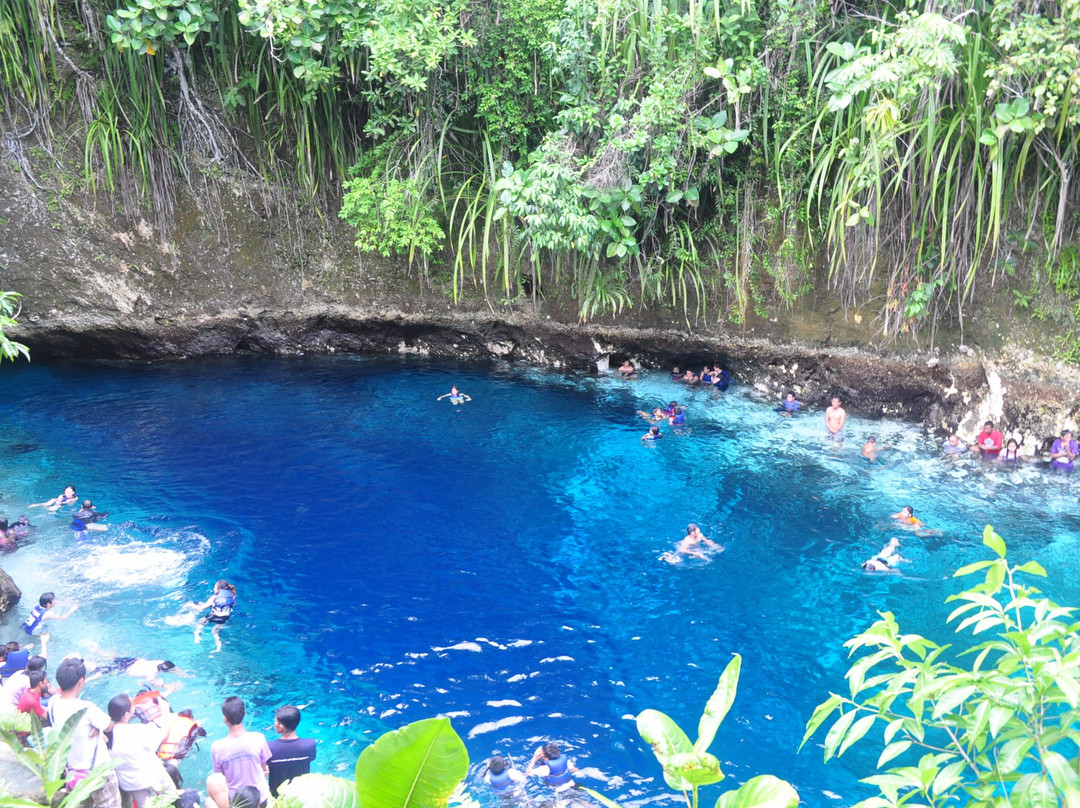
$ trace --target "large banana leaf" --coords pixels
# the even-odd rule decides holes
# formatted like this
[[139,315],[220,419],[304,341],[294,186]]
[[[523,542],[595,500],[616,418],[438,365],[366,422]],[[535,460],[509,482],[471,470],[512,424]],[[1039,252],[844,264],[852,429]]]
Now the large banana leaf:
[[760,775],[749,780],[739,788],[725,793],[716,801],[715,808],[797,808],[799,801],[798,793],[789,783],[771,775]]
[[700,754],[706,753],[713,740],[720,725],[730,709],[736,695],[741,665],[741,657],[736,653],[723,672],[716,688],[707,703],[699,721],[698,738],[693,749]]
[[363,808],[437,808],[444,806],[460,781],[466,776],[469,762],[466,748],[446,717],[422,720],[382,736],[363,751],[356,765],[356,786]]
[[361,808],[361,804],[355,783],[343,778],[317,773],[308,773],[295,778],[282,785],[278,790],[279,796],[294,799],[304,808]]
[[[677,787],[681,790],[687,790],[691,787],[714,784],[723,780],[725,776],[722,772],[718,759],[709,753],[699,754],[695,752],[674,755],[661,762],[665,772],[665,778],[673,788]],[[683,782],[676,786],[672,785],[672,779]]]

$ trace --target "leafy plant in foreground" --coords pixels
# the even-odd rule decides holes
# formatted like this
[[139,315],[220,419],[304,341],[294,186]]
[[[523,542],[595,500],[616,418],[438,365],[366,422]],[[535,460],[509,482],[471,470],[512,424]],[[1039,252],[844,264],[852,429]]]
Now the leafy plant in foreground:
[[26,345],[9,339],[5,330],[10,327],[17,325],[17,318],[21,308],[19,301],[21,294],[14,292],[0,292],[0,357],[15,360],[20,354],[29,360],[29,351]]
[[434,718],[419,721],[383,735],[361,753],[356,765],[355,782],[340,777],[318,774],[305,774],[279,788],[279,805],[300,808],[438,808],[447,804],[468,770],[468,752],[447,718]]
[[[75,729],[85,713],[85,708],[70,716],[61,728],[46,735],[39,717],[33,714],[5,716],[0,725],[0,738],[10,749],[18,763],[40,779],[45,798],[41,803],[24,799],[8,798],[0,800],[0,804],[25,808],[40,806],[56,808],[74,808],[86,800],[105,783],[112,766],[110,761],[96,767],[59,801],[54,800],[65,784],[65,768]],[[21,733],[27,733],[31,746],[24,746]]]
[[[652,709],[643,710],[636,718],[639,734],[652,748],[664,771],[664,778],[669,787],[682,793],[689,808],[699,808],[699,787],[721,782],[725,776],[716,757],[707,751],[735,699],[742,658],[736,654],[724,671],[699,720],[697,741],[692,744],[684,731],[665,713]],[[761,775],[751,779],[737,789],[725,793],[716,801],[715,808],[797,808],[799,796],[790,784],[771,775]],[[616,804],[591,790],[585,790],[609,807]]]
[[958,604],[948,618],[959,632],[969,629],[974,636],[992,631],[994,636],[957,655],[973,659],[967,668],[944,659],[950,648],[918,635],[902,633],[893,614],[885,612],[869,629],[845,643],[852,653],[862,654],[847,671],[849,695],[833,694],[811,716],[803,744],[833,717],[824,741],[825,760],[839,756],[877,726],[882,726],[884,747],[877,764],[878,772],[862,781],[877,787],[881,793],[858,804],[860,808],[894,808],[901,805],[952,806],[1004,806],[1026,808],[1080,805],[1080,778],[1075,767],[1080,735],[1080,636],[1072,607],[1061,607],[1018,579],[1023,574],[1046,576],[1038,562],[1010,566],[1004,541],[987,525],[982,541],[998,558],[961,567],[954,575],[967,576],[985,570],[984,581],[948,599]]

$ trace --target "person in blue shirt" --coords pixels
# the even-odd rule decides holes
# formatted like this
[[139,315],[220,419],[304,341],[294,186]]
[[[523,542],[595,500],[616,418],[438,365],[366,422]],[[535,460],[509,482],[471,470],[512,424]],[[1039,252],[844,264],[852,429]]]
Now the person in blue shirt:
[[788,391],[783,402],[783,411],[786,413],[799,413],[802,403],[797,400],[793,391]]

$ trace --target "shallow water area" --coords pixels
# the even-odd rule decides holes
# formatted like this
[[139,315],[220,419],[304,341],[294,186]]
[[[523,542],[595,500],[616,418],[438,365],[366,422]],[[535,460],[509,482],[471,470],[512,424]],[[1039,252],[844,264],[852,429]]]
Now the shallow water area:
[[[791,780],[808,806],[848,805],[869,794],[856,780],[871,773],[879,748],[867,742],[826,767],[814,740],[797,754],[804,723],[829,691],[845,688],[843,642],[888,608],[906,629],[947,641],[945,597],[959,587],[948,577],[956,567],[987,556],[980,534],[988,521],[1005,537],[1015,560],[1038,559],[1051,573],[1045,588],[1063,603],[1080,603],[1076,481],[1035,466],[1009,470],[975,461],[941,462],[936,441],[908,424],[851,417],[842,447],[826,440],[820,411],[784,418],[774,402],[735,383],[727,393],[685,388],[658,372],[634,381],[532,370],[501,364],[459,366],[416,359],[317,358],[213,358],[180,363],[82,363],[4,367],[10,393],[0,405],[0,446],[7,464],[0,486],[0,514],[28,514],[36,527],[27,544],[1,560],[25,595],[1,626],[10,640],[42,590],[81,606],[70,620],[51,624],[51,660],[75,650],[91,658],[130,656],[169,659],[187,674],[172,703],[204,719],[212,740],[225,735],[218,704],[233,693],[248,702],[248,728],[272,735],[273,708],[289,702],[304,706],[301,733],[321,740],[315,770],[349,776],[360,749],[386,730],[436,714],[450,715],[474,762],[469,786],[477,798],[490,800],[479,763],[495,751],[523,766],[538,742],[557,739],[591,776],[584,782],[626,805],[676,804],[631,718],[647,706],[666,711],[690,733],[732,652],[744,656],[739,695],[712,748],[733,784],[765,772]],[[218,576],[236,583],[240,599],[217,654],[208,631],[199,645],[179,615],[185,602],[207,599]],[[70,483],[110,514],[108,532],[86,535],[70,531],[70,508],[53,515],[25,505],[54,496]],[[639,440],[648,425],[634,413],[676,400],[687,403],[689,426],[648,447]],[[708,561],[662,562],[691,521],[725,549]],[[904,576],[868,575],[857,568],[895,534],[903,540]],[[888,516],[906,504],[942,535],[923,538],[899,530]],[[101,705],[139,682],[116,674],[88,684],[87,695]],[[209,742],[180,767],[191,784],[209,772]],[[869,433],[891,446],[872,467],[858,453]],[[460,407],[435,399],[454,383],[473,399]],[[725,786],[706,788],[703,805],[711,805]]]

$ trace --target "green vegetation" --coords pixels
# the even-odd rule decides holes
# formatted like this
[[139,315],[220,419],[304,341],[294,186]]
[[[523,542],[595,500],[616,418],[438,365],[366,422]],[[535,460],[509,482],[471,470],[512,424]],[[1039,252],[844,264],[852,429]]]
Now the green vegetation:
[[1080,777],[1075,764],[1080,737],[1080,636],[1073,608],[1061,607],[1021,580],[1024,575],[1046,576],[1038,562],[1009,565],[1004,541],[987,525],[983,541],[998,557],[960,568],[957,577],[985,571],[983,581],[949,599],[958,604],[949,618],[959,632],[990,636],[959,653],[916,634],[903,633],[891,612],[846,644],[858,658],[847,672],[848,694],[834,694],[816,710],[808,724],[804,743],[832,718],[824,743],[826,760],[840,755],[877,728],[884,744],[875,774],[863,780],[881,793],[858,804],[862,808],[894,808],[899,805],[946,806],[1072,806],[1080,804]]
[[0,358],[5,358],[12,361],[21,355],[29,360],[29,350],[24,344],[11,340],[6,333],[6,329],[17,325],[17,321],[21,308],[20,300],[21,294],[14,292],[0,292]]
[[[972,303],[997,284],[1072,332],[1080,315],[1080,186],[1073,176],[1080,148],[1080,1],[915,5],[872,0],[856,7],[807,0],[400,0],[34,0],[0,4],[0,104],[11,124],[13,157],[30,180],[39,181],[22,145],[35,143],[53,161],[62,149],[77,148],[84,185],[134,217],[149,209],[166,239],[179,184],[263,179],[331,220],[339,215],[356,229],[357,247],[418,262],[425,278],[449,278],[453,299],[573,296],[584,319],[631,307],[668,307],[692,322],[768,315],[812,289],[814,263],[823,259],[845,303],[877,309],[881,333],[890,336],[964,322]],[[1068,338],[1060,351],[1073,356],[1076,340]]]
[[[659,710],[647,709],[636,718],[639,734],[652,748],[663,769],[665,781],[669,787],[682,793],[689,808],[699,808],[699,787],[721,782],[725,777],[716,757],[707,751],[735,699],[742,659],[736,654],[721,676],[716,689],[706,704],[698,726],[698,738],[692,745],[686,733],[668,716]],[[750,779],[737,789],[725,793],[716,801],[715,808],[796,808],[799,802],[798,794],[790,784],[771,775],[761,775]]]
[[[112,769],[111,762],[96,767],[69,792],[65,790],[65,767],[75,728],[85,713],[85,708],[70,716],[61,729],[45,733],[38,715],[21,713],[4,715],[0,727],[0,737],[14,755],[17,761],[40,780],[45,797],[43,804],[23,799],[4,799],[3,804],[25,808],[75,808],[103,785]],[[25,746],[22,741],[23,734],[28,737],[32,746]]]

